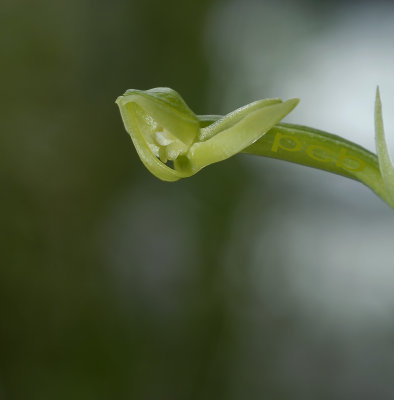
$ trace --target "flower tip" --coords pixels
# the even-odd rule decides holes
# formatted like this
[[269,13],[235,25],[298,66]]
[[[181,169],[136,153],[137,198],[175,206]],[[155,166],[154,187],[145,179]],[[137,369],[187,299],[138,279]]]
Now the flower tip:
[[115,101],[115,104],[120,105],[121,101],[123,97],[124,96],[118,96]]
[[289,103],[294,105],[295,108],[298,104],[299,104],[300,100],[299,98],[293,98],[288,100]]
[[288,108],[288,113],[289,113],[299,104],[300,100],[299,98],[292,98],[282,102],[283,105],[286,105],[287,110]]
[[380,89],[378,84],[376,88],[375,104],[379,106],[380,108],[381,106],[381,102]]

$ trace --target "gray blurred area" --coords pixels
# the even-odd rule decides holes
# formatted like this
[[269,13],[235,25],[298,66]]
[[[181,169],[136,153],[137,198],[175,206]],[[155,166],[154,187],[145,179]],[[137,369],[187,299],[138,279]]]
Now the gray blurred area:
[[160,182],[143,167],[122,124],[114,99],[128,88],[147,89],[163,85],[176,89],[197,114],[225,113],[254,100],[267,97],[301,97],[301,103],[287,120],[336,133],[373,150],[373,104],[376,85],[381,86],[385,123],[391,147],[394,151],[394,3],[386,1],[219,0],[181,1],[2,0],[0,16],[1,79],[0,128],[0,400],[189,400],[326,399],[389,400],[394,399],[394,212],[366,187],[341,177],[284,162],[242,155],[209,167],[192,177],[175,183]]

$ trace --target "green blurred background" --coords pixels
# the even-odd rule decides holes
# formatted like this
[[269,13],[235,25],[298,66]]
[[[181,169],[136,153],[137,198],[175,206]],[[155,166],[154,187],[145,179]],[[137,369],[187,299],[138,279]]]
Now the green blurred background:
[[203,399],[394,399],[394,221],[392,211],[364,186],[336,176],[276,161],[241,155],[208,168],[189,179],[170,184],[157,180],[143,167],[122,124],[114,99],[128,88],[146,89],[159,86],[174,87],[197,114],[224,113],[263,97],[299,97],[303,100],[289,121],[315,126],[352,139],[373,150],[373,97],[376,84],[381,84],[387,130],[394,133],[394,8],[391,2],[369,1],[204,0],[52,1],[2,0],[0,18],[1,78],[0,127],[0,400],[117,399],[150,400]]

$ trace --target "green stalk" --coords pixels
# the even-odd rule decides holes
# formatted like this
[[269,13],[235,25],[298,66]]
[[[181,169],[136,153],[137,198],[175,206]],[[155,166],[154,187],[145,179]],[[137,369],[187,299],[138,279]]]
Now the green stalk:
[[255,143],[247,148],[243,152],[287,161],[323,170],[350,178],[363,183],[394,208],[394,203],[391,198],[380,171],[378,157],[371,152],[356,144],[335,135],[300,125],[279,123]]

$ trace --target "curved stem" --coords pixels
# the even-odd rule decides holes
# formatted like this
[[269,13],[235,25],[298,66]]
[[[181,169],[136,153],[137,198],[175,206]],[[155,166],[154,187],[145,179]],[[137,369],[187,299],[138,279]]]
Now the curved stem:
[[369,187],[392,207],[394,207],[379,168],[379,162],[377,156],[360,146],[338,136],[311,128],[299,125],[279,123],[255,143],[244,150],[245,153],[254,154],[283,160],[323,170],[344,176],[358,181]]
[[[305,126],[285,123],[278,123],[257,141],[242,151],[244,153],[279,159],[323,170],[357,180],[370,188],[389,205],[394,209],[394,199],[393,195],[394,179],[390,173],[385,181],[378,158],[375,154],[358,145],[339,136]],[[209,124],[207,116],[199,120],[204,124]],[[210,122],[216,120],[220,116],[211,116]],[[381,141],[382,130],[377,130],[377,138],[380,131],[379,141]]]

